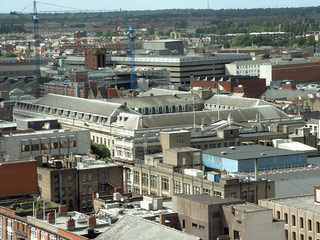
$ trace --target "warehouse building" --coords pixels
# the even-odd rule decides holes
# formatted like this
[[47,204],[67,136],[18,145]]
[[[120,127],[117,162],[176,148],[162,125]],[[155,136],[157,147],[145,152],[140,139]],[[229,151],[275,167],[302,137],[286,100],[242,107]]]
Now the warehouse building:
[[215,169],[224,170],[231,172],[238,172],[255,171],[255,160],[257,160],[258,166],[257,164],[258,170],[269,169],[282,167],[299,166],[307,164],[307,154],[304,152],[300,152],[287,150],[265,146],[257,145],[250,145],[246,146],[235,146],[224,148],[214,149],[210,149],[203,152],[203,164],[207,167]]

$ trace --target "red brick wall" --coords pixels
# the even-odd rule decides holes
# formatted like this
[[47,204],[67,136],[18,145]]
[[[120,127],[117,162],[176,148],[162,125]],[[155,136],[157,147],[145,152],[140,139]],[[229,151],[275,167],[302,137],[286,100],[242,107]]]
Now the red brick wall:
[[1,185],[0,190],[0,196],[6,196],[37,192],[37,180],[36,161],[27,161],[23,162],[1,163],[0,166],[0,181]]
[[318,62],[309,62],[311,63],[297,64],[283,65],[279,65],[273,66],[272,71],[272,80],[276,81],[279,80],[293,80],[297,83],[301,82],[320,81],[320,63]]
[[234,92],[238,93],[241,92],[238,87],[239,85],[243,85],[243,91],[246,97],[253,97],[251,98],[257,97],[263,93],[266,89],[266,80],[264,79],[258,79],[254,80],[243,80],[238,82],[228,82],[210,81],[206,81],[194,80],[193,85],[195,87],[199,87],[217,89],[219,84],[224,88],[226,92]]

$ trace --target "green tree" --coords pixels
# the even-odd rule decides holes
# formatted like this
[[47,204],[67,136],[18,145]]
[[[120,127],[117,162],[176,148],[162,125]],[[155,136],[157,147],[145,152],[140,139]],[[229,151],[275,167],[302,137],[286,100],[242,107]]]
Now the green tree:
[[4,58],[17,57],[17,54],[16,54],[12,52],[8,52],[3,55],[1,56]]
[[147,31],[147,35],[154,35],[154,33],[155,33],[153,28],[151,27],[152,28],[148,28]]
[[91,150],[92,150],[94,154],[96,154],[102,159],[109,159],[111,155],[110,152],[110,151],[105,145],[101,144],[93,143],[91,140]]
[[99,29],[95,29],[94,32],[95,36],[98,37],[99,37],[103,36],[103,32]]

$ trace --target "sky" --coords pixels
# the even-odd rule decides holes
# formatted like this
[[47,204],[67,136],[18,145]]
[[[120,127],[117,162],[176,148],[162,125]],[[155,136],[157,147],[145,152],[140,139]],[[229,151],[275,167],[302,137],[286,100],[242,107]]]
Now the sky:
[[[124,10],[145,10],[168,9],[177,8],[184,9],[189,8],[202,9],[206,9],[208,5],[208,0],[134,0],[120,0],[116,1],[106,0],[103,1],[99,0],[40,0],[43,2],[86,10],[120,10],[120,8]],[[248,8],[267,8],[296,7],[319,6],[320,2],[319,0],[267,0],[263,1],[255,0],[246,0],[242,1],[238,0],[209,0],[209,8],[213,9]],[[31,0],[0,0],[0,13],[7,13],[11,11],[15,11],[19,12],[33,1]],[[42,4],[38,3],[38,11],[68,10],[61,8]],[[24,11],[25,12],[32,12],[32,5]]]

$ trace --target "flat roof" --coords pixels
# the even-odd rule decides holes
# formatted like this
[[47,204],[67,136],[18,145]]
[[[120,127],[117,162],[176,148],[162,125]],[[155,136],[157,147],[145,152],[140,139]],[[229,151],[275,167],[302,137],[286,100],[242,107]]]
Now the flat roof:
[[200,149],[189,147],[182,147],[178,148],[173,148],[166,150],[170,152],[175,152],[179,153],[184,152],[197,152],[201,151]]
[[249,212],[265,211],[271,211],[271,209],[266,208],[253,204],[235,204],[237,205],[233,205],[233,207],[234,209],[239,211],[242,212],[247,212],[251,213]]
[[285,206],[291,208],[302,210],[308,212],[309,212],[320,215],[320,206],[314,202],[314,195],[303,195],[301,196],[296,196],[284,198],[277,198],[266,200],[264,201],[268,201],[277,204]]
[[259,145],[250,145],[246,146],[240,146],[228,147],[222,148],[210,149],[203,151],[203,154],[212,155],[225,158],[237,160],[243,160],[257,158],[263,158],[270,157],[283,156],[290,155],[305,154],[307,154],[303,152],[286,150],[277,148]]
[[186,199],[191,201],[200,203],[206,205],[225,204],[239,203],[244,202],[244,200],[233,198],[226,198],[222,199],[218,197],[210,196],[205,194],[195,195],[180,194],[176,194],[172,196],[175,197]]

